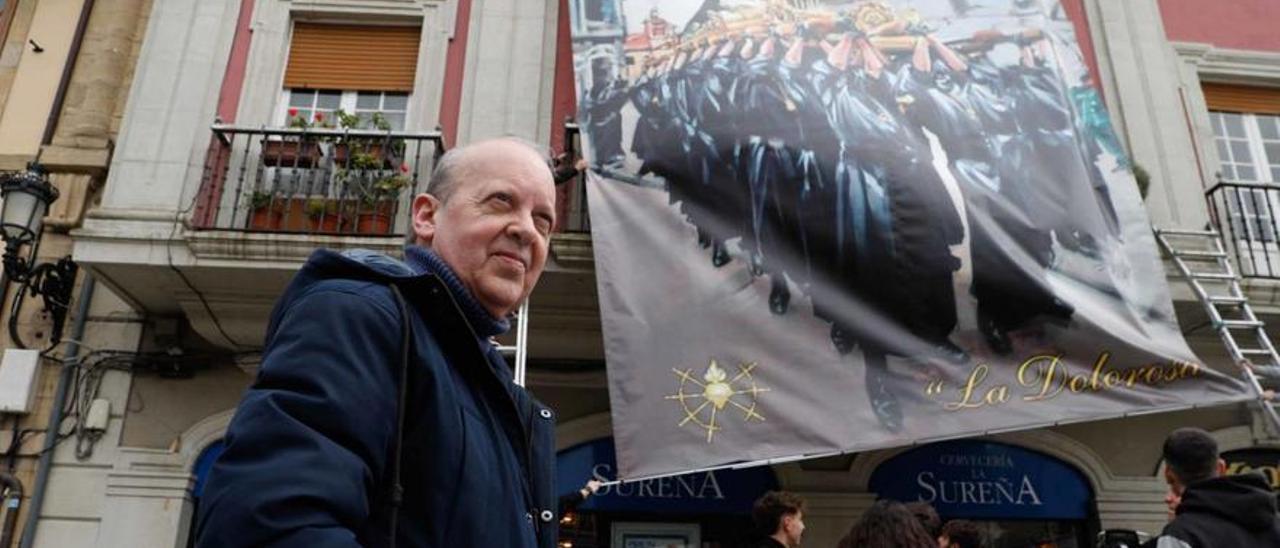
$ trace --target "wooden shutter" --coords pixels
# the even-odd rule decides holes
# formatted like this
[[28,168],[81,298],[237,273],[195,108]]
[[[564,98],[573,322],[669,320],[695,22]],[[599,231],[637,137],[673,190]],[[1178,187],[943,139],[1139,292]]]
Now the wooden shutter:
[[1209,110],[1242,113],[1280,114],[1280,88],[1269,88],[1213,83],[1203,83],[1202,88],[1206,101]]
[[285,88],[302,88],[367,91],[412,92],[421,32],[421,27],[338,25],[295,22],[284,84]]

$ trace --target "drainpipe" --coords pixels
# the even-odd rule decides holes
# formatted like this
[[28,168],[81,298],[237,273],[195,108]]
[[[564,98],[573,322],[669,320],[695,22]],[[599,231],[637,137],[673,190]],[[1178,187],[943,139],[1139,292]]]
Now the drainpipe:
[[[20,548],[31,548],[34,542],[36,527],[41,509],[51,467],[54,448],[58,441],[59,428],[64,417],[64,407],[76,367],[67,365],[77,359],[80,349],[80,342],[83,338],[88,310],[97,283],[90,273],[83,281],[77,304],[77,310],[72,339],[68,344],[48,424],[45,431],[45,438],[37,469],[37,477],[32,491],[31,502],[20,543]],[[64,105],[67,91],[85,35],[95,0],[84,0],[67,57],[44,130],[41,145],[46,146],[52,143],[58,119]],[[0,548],[7,548],[11,539],[11,524],[7,515],[3,535],[0,539]],[[9,511],[16,521],[17,512],[15,507]],[[23,298],[20,293],[16,298]]]
[[46,428],[44,443],[41,453],[31,499],[31,504],[23,530],[20,548],[30,548],[33,544],[38,520],[52,463],[53,450],[57,442],[59,428],[64,416],[64,407],[76,366],[68,365],[77,358],[80,350],[80,342],[83,338],[89,306],[96,285],[95,278],[90,274],[84,278],[77,302],[77,311],[72,336],[67,348],[49,422]]
[[76,27],[66,61],[63,69],[50,112],[47,119],[41,143],[43,145],[51,145],[58,119],[65,101],[66,94],[76,63],[86,31],[89,19],[95,0],[85,0]]

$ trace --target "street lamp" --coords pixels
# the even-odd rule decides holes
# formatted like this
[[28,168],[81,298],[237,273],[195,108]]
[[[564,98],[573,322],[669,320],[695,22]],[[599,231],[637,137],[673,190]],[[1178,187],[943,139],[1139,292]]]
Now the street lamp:
[[[60,340],[78,266],[67,256],[54,263],[36,264],[35,260],[43,229],[43,219],[52,203],[60,196],[57,189],[51,185],[44,170],[39,164],[31,163],[25,171],[0,173],[0,200],[4,200],[0,213],[0,235],[5,243],[3,262],[4,289],[9,282],[21,284],[11,306],[9,328],[12,342],[22,348],[26,348],[17,331],[17,319],[27,289],[35,296],[42,296],[45,307],[53,319],[51,344],[57,344]],[[30,252],[26,257],[22,257],[22,247],[30,245]]]

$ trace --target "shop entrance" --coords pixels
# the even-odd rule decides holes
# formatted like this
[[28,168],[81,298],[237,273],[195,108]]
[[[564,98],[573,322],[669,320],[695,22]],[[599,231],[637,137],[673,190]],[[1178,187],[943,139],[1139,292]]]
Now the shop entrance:
[[[608,546],[679,546],[725,548],[747,545],[755,537],[749,511],[755,500],[767,491],[777,489],[777,481],[771,467],[766,466],[757,468],[696,473],[624,484],[602,489],[597,495],[561,514],[560,546],[578,548],[596,548]],[[617,472],[612,438],[602,438],[563,450],[557,456],[557,493],[570,494],[582,487],[588,479],[614,480]]]
[[878,466],[871,477],[870,490],[880,497],[906,502],[921,501],[931,503],[943,519],[966,519],[978,522],[985,529],[992,548],[1092,548],[1091,536],[1096,533],[1091,516],[1096,515],[1089,481],[1079,470],[1053,457],[1012,445],[980,440],[959,440],[930,444],[901,453]]

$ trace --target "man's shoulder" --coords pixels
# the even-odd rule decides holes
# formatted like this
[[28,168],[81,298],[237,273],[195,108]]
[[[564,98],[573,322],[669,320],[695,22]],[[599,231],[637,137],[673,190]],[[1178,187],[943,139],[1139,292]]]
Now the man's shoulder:
[[299,294],[299,298],[321,293],[344,293],[374,300],[382,300],[393,301],[393,297],[388,283],[352,278],[327,278],[313,283],[302,289]]

